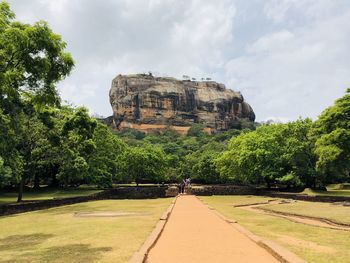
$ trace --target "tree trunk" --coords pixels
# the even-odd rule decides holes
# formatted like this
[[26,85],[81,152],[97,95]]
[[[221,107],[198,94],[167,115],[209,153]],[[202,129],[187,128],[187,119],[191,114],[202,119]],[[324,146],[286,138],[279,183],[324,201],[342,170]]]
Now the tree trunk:
[[54,187],[58,187],[59,185],[59,181],[56,176],[56,174],[53,174],[52,176],[52,180],[50,186]]
[[21,180],[19,184],[18,195],[17,202],[21,202],[22,200],[23,194],[23,190],[25,181],[25,177],[23,176],[22,175]]
[[38,174],[35,174],[34,177],[34,184],[33,189],[37,190],[40,189],[40,179]]
[[265,182],[267,183],[268,190],[269,189],[271,189],[271,185],[270,181]]

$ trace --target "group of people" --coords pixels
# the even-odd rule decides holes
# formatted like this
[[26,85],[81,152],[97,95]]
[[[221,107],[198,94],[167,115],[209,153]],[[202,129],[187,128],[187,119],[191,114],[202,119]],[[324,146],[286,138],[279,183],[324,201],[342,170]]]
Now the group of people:
[[190,178],[185,178],[187,179],[183,179],[179,185],[179,193],[185,193],[186,189],[191,189],[191,182]]

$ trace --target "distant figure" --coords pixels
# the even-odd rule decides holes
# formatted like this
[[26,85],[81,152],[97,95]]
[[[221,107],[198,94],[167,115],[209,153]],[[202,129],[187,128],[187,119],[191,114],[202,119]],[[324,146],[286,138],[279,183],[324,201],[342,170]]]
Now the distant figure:
[[187,178],[183,180],[184,184],[184,192],[188,193],[188,189],[191,189],[191,183],[190,178]]
[[186,179],[183,179],[182,184],[183,185],[182,189],[182,193],[185,193],[185,191],[187,184]]
[[186,186],[187,188],[191,188],[191,182],[190,178],[187,178],[186,181]]
[[185,179],[183,179],[179,185],[179,193],[182,194],[184,193],[185,185]]

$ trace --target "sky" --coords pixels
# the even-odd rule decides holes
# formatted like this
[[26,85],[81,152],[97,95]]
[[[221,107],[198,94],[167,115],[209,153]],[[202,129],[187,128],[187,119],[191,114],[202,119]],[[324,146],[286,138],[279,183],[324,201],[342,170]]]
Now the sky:
[[74,71],[57,86],[63,99],[78,106],[83,105],[89,108],[91,113],[109,117],[112,113],[108,94],[112,79],[119,74],[151,72],[159,76],[170,76],[181,78],[184,74],[196,78],[209,77],[231,89],[242,92],[245,99],[253,108],[259,121],[274,120],[283,122],[308,117],[315,119],[327,107],[333,104],[334,100],[344,95],[346,89],[350,87],[350,0],[344,0],[91,0],[10,0],[9,3],[21,22],[32,23],[41,20],[46,20],[54,31],[62,36],[76,63]]

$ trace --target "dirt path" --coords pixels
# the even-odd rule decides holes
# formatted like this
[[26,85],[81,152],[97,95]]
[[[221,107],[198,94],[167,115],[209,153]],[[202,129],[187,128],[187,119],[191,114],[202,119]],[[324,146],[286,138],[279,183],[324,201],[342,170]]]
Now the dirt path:
[[258,245],[243,234],[231,226],[217,215],[194,196],[187,196],[185,195],[178,198],[172,213],[159,239],[150,252],[146,262],[151,263],[166,263],[179,262],[184,263],[191,262],[210,263],[214,262],[218,263],[225,262],[257,262],[261,263],[266,262],[271,263],[279,261]]

